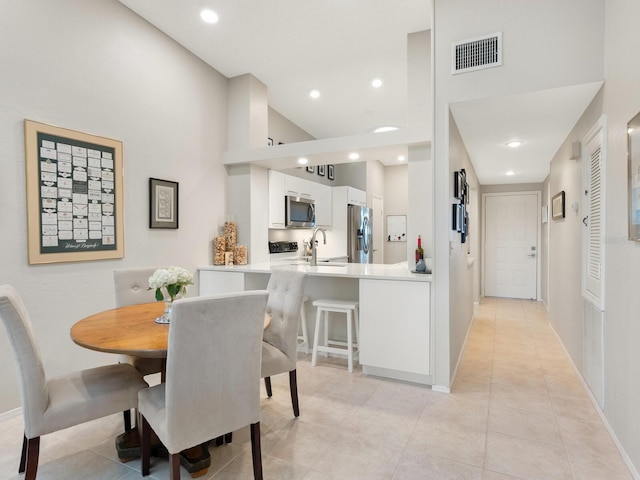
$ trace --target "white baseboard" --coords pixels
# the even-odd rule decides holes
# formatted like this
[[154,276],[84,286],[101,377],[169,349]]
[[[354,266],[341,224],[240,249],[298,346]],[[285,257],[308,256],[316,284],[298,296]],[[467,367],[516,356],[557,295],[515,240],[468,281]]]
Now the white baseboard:
[[0,421],[13,417],[20,415],[22,415],[22,407],[20,407],[4,412],[0,413]]
[[594,407],[617,448],[630,472],[635,480],[640,480],[640,474],[633,463],[622,445],[618,439],[614,431],[596,399],[593,395],[588,385],[574,362],[557,332],[550,321],[549,324],[558,340],[578,378],[586,392]]

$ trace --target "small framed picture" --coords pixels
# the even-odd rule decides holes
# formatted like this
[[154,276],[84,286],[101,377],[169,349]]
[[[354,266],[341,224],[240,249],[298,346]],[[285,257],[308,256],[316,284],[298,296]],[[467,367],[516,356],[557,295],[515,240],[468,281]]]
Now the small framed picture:
[[327,176],[329,180],[333,180],[335,179],[334,174],[334,165],[330,164],[327,167]]
[[316,168],[312,165],[306,167],[307,172],[312,173],[314,173],[315,169]]
[[268,140],[267,145],[269,146],[273,146],[274,144],[274,142],[272,138],[268,138]]
[[321,176],[325,176],[325,166],[323,165],[318,165],[317,170],[318,175]]
[[459,232],[462,232],[463,227],[464,211],[463,205],[458,203],[459,204],[452,204],[452,230]]
[[149,178],[149,194],[150,198],[149,213],[149,228],[172,229],[178,229],[178,182]]
[[565,192],[561,191],[552,198],[552,219],[557,220],[561,219],[565,217]]

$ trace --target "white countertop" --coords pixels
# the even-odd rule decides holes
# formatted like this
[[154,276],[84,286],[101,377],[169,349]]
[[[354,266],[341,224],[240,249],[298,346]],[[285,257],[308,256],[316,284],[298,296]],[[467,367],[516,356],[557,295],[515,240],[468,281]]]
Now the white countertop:
[[406,262],[394,264],[373,264],[339,263],[330,262],[323,265],[311,266],[306,263],[298,263],[289,261],[271,262],[253,264],[226,266],[201,266],[199,270],[247,273],[269,273],[274,269],[284,269],[304,272],[311,276],[319,276],[374,279],[408,281],[431,282],[433,274],[418,274],[410,272]]

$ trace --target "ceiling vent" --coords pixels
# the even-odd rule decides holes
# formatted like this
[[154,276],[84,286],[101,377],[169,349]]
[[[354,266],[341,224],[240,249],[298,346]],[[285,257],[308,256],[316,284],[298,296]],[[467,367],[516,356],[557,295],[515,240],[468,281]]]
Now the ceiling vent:
[[494,67],[502,65],[502,32],[476,38],[454,43],[452,46],[452,74],[456,74],[483,69]]

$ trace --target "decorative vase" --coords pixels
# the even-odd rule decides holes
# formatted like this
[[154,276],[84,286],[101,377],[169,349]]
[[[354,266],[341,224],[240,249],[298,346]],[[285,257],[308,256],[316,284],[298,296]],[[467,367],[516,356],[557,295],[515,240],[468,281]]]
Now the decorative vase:
[[174,301],[182,297],[182,295],[177,295],[172,299],[167,295],[164,301],[164,313],[159,317],[155,319],[156,323],[161,324],[169,324],[171,319],[171,314],[173,301]]

